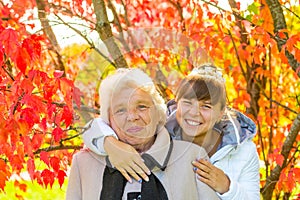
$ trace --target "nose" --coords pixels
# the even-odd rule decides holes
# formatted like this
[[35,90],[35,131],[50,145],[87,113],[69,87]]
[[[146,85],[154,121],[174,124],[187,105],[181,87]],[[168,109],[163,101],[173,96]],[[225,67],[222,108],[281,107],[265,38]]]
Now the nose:
[[200,111],[199,105],[197,104],[193,104],[190,108],[189,113],[192,115],[197,116],[201,114]]
[[139,116],[136,110],[131,110],[128,112],[127,119],[129,121],[134,121],[138,119],[139,117]]

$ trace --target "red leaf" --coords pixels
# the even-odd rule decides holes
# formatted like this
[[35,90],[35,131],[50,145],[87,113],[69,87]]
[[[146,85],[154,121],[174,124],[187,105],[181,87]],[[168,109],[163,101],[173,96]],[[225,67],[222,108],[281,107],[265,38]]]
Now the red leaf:
[[73,99],[78,108],[80,109],[81,103],[80,99],[82,95],[82,93],[79,88],[78,89],[75,85],[74,87],[73,95]]
[[292,171],[289,171],[288,175],[288,179],[287,183],[288,191],[291,192],[293,191],[293,187],[294,189],[296,185]]
[[50,160],[50,165],[56,173],[58,171],[60,166],[59,167],[60,159],[56,157],[51,157]]
[[63,71],[55,70],[53,74],[55,78],[59,78],[63,76],[64,72]]
[[8,181],[8,179],[10,176],[10,175],[7,164],[5,162],[3,159],[0,159],[0,190],[4,190],[5,184],[6,186],[6,181]]
[[33,108],[26,108],[22,110],[21,115],[21,119],[25,120],[31,129],[35,123],[39,123],[40,119],[39,117]]
[[49,184],[52,189],[52,187],[54,182],[54,178],[55,176],[53,172],[47,169],[46,169],[42,171],[41,176],[44,184],[47,188],[48,184]]
[[59,127],[58,127],[54,129],[52,133],[52,134],[54,137],[55,142],[61,141],[59,140],[62,138],[63,134],[63,130]]
[[46,164],[49,166],[50,163],[49,158],[48,152],[42,151],[40,154],[40,160],[41,160]]
[[34,86],[32,82],[28,79],[23,79],[25,80],[22,80],[20,84],[22,87],[22,91],[24,91],[26,93],[31,94],[34,89]]
[[[20,190],[23,190],[21,191],[26,192],[27,188],[27,185],[23,183],[20,183],[20,182],[16,180],[14,183],[14,186],[20,188]],[[22,197],[18,199],[24,199]]]
[[20,171],[23,167],[23,162],[24,160],[19,157],[21,156],[17,155],[12,155],[11,157],[10,155],[9,161],[11,165],[13,170],[15,170]]
[[46,118],[43,118],[40,123],[40,128],[45,132],[47,128],[47,122]]
[[25,74],[27,66],[28,66],[28,63],[30,63],[30,59],[28,54],[26,50],[23,48],[18,48],[16,54],[15,53],[16,57],[15,61],[17,65],[17,66],[20,70],[21,72]]
[[0,66],[2,66],[4,62],[4,58],[3,60],[4,56],[4,53],[3,48],[0,48]]
[[57,176],[60,187],[62,187],[62,186],[64,182],[65,177],[67,176],[65,172],[61,170],[60,171],[59,169],[58,174]]
[[32,144],[29,136],[24,136],[23,138],[24,150],[32,159],[34,156],[32,148]]
[[8,57],[14,58],[15,56],[16,51],[18,47],[18,35],[17,31],[14,30],[10,28],[3,30],[0,34],[0,44],[2,44],[6,54],[8,55]]
[[52,119],[53,114],[56,112],[56,105],[51,103],[49,103],[47,107],[48,114],[48,118],[51,119]]
[[65,101],[67,105],[72,105],[72,98],[74,85],[73,81],[69,80],[65,78],[63,78],[59,80],[59,82],[60,90],[64,96]]
[[282,166],[284,159],[284,158],[281,154],[277,154],[279,155],[276,155],[276,163],[280,166]]
[[34,179],[35,165],[35,164],[33,159],[29,159],[27,162],[27,169],[31,179],[33,180]]
[[37,39],[37,38],[39,38],[34,35],[32,35],[31,38],[27,38],[23,41],[22,46],[28,53],[30,57],[31,61],[32,61],[40,57],[41,53],[41,45]]
[[73,120],[73,114],[71,110],[70,110],[68,106],[64,106],[63,110],[62,119],[60,120],[64,120],[66,125],[67,128],[72,122]]
[[6,181],[8,181],[8,178],[5,173],[0,170],[0,190],[4,191],[4,188],[6,184]]
[[32,147],[36,150],[40,148],[44,139],[44,135],[42,134],[37,134],[39,133],[33,135],[31,143],[32,143]]

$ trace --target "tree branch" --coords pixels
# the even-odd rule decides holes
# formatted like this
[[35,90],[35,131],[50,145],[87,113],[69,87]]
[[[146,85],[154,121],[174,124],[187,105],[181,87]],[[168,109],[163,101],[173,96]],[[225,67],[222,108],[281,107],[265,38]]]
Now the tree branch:
[[51,48],[55,53],[56,54],[58,63],[54,62],[56,67],[55,67],[56,69],[64,72],[63,76],[66,76],[65,68],[64,64],[62,60],[62,56],[60,54],[61,49],[58,43],[55,35],[51,27],[47,18],[46,11],[46,3],[47,1],[40,0],[36,0],[36,2],[38,10],[38,16],[43,28],[43,30],[45,34],[48,38],[50,42]]
[[94,43],[87,38],[82,32],[70,25],[70,23],[65,22],[62,18],[55,14],[55,15],[63,24],[67,26],[79,35],[89,44],[91,49],[93,49],[98,53],[106,60],[112,65],[115,67],[115,63],[112,62],[114,61],[112,61],[97,48],[95,47]]
[[[271,13],[274,24],[274,32],[276,36],[280,31],[281,30],[287,29],[287,27],[285,19],[281,5],[279,1],[277,0],[266,0],[266,2]],[[289,63],[293,70],[297,73],[298,77],[300,77],[300,64],[288,50],[285,50],[285,55],[287,58]],[[277,45],[280,52],[282,50],[282,46],[285,44],[288,39],[288,34],[285,32],[283,32],[285,35],[287,39],[284,39],[284,40],[277,36],[275,38],[276,42],[277,40]]]
[[73,145],[69,145],[63,146],[60,145],[56,146],[50,146],[46,148],[39,149],[32,154],[36,154],[34,155],[39,154],[43,151],[50,152],[50,151],[65,150],[78,150],[83,148],[83,146]]
[[282,147],[281,154],[284,158],[284,160],[282,166],[281,166],[277,164],[276,167],[272,170],[270,175],[266,180],[266,182],[262,189],[262,194],[264,199],[266,200],[270,200],[272,199],[272,195],[275,188],[276,184],[279,179],[281,171],[286,167],[288,156],[292,148],[298,134],[299,134],[300,128],[300,113],[299,113],[293,122],[293,123],[289,132],[284,142]]
[[127,68],[128,66],[126,61],[119,48],[115,42],[107,15],[105,4],[104,0],[93,0],[94,10],[96,17],[97,22],[96,25],[96,29],[102,41],[103,41],[116,64],[117,69],[118,68],[123,67]]
[[186,31],[185,20],[184,22],[183,12],[182,8],[179,1],[178,1],[175,3],[174,1],[170,0],[167,1],[174,6],[177,10],[179,14],[180,18],[180,21],[182,25],[182,32],[185,32]]
[[120,36],[120,40],[123,45],[128,53],[129,51],[130,53],[130,49],[124,38],[123,29],[120,22],[119,18],[114,6],[111,1],[112,0],[108,0],[108,6],[112,11],[114,18],[114,22],[115,22],[114,24],[118,27]]

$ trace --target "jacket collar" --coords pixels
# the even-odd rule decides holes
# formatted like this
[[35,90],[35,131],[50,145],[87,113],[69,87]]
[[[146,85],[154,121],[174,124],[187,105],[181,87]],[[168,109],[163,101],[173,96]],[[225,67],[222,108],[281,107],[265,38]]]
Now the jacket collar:
[[164,170],[166,167],[170,158],[171,153],[173,148],[173,142],[166,128],[164,127],[163,127],[158,131],[156,139],[154,143],[150,148],[150,149],[141,155],[145,162],[146,166],[150,168],[151,171],[155,166],[162,170]]
[[[173,147],[173,141],[165,127],[162,127],[157,133],[157,135],[154,143],[150,148],[150,149],[145,152],[141,155],[144,160],[147,167],[151,170],[156,167],[157,167],[161,170],[165,169],[168,163]],[[112,166],[108,158],[108,156],[104,156],[98,155],[91,151],[88,152],[95,158],[101,162],[103,162],[103,158],[106,160],[106,164],[110,167],[112,167]]]

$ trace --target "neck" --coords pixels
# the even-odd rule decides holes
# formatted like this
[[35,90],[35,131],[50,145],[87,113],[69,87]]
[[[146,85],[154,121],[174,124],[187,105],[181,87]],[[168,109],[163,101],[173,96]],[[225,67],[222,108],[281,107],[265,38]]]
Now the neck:
[[142,144],[132,145],[136,150],[137,151],[140,153],[142,153],[150,149],[153,144],[154,144],[155,138],[156,137],[153,137],[151,138],[146,142]]

